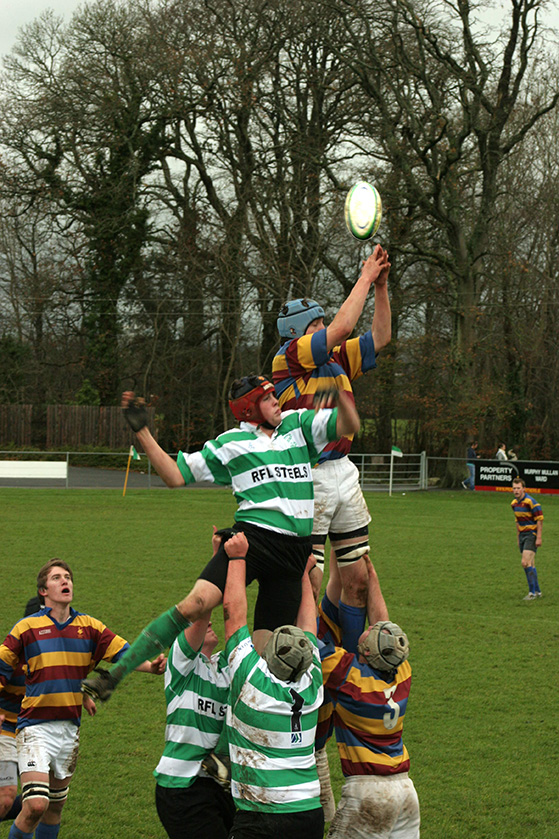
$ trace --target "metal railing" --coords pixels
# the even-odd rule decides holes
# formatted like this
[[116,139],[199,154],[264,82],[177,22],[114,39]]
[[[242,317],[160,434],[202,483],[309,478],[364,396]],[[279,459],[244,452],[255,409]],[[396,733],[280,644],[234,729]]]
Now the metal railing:
[[426,452],[419,453],[406,453],[399,457],[384,453],[350,454],[350,458],[358,468],[360,475],[360,483],[363,490],[409,490],[426,489],[428,485],[427,458]]
[[[80,488],[117,488],[123,486],[129,452],[0,451],[0,460],[64,460],[68,465],[68,476],[66,481],[58,479],[0,479],[0,487],[13,486],[30,486]],[[446,471],[448,458],[432,458],[423,453],[403,453],[402,457],[395,457],[388,453],[353,453],[349,455],[359,470],[361,487],[366,491],[390,491],[425,490],[439,485]],[[163,487],[164,483],[153,469],[146,456],[142,453],[140,461],[134,461],[129,476],[128,487],[149,489]],[[464,459],[456,459],[464,468],[464,478],[468,474]]]

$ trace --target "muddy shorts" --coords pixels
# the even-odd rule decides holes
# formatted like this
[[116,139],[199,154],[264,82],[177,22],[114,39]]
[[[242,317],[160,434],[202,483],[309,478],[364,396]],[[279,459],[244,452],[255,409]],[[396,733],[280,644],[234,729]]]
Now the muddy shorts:
[[47,722],[25,727],[18,732],[16,737],[19,771],[20,775],[29,772],[35,772],[46,774],[53,773],[54,777],[60,780],[71,777],[75,769],[78,753],[80,728],[68,720]]
[[406,772],[387,776],[351,776],[345,779],[340,801],[328,835],[329,839],[371,839],[420,839],[420,814],[418,797],[413,783]]

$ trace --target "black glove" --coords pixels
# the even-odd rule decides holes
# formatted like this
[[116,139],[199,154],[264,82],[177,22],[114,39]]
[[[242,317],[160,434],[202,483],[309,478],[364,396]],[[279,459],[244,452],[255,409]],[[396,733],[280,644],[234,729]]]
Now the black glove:
[[126,420],[134,432],[138,432],[148,424],[148,416],[144,400],[140,398],[137,398],[129,400],[127,407],[123,408],[123,413]]

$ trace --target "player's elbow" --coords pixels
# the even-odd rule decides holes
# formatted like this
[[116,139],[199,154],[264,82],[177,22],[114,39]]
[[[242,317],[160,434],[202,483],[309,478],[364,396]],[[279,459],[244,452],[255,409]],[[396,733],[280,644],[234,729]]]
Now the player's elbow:
[[360,421],[358,415],[355,414],[338,421],[336,428],[338,437],[354,435],[358,433],[360,429]]
[[167,487],[173,489],[180,488],[185,486],[185,481],[180,471],[177,466],[177,469],[168,472],[160,473],[160,476],[163,480]]

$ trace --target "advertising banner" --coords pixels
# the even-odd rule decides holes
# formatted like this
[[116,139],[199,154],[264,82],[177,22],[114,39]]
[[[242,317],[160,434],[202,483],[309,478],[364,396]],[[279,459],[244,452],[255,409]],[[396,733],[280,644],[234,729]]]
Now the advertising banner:
[[475,464],[475,488],[479,491],[510,491],[512,482],[515,477],[520,477],[525,481],[527,493],[559,494],[559,463],[555,462],[531,461],[505,461],[476,459]]

